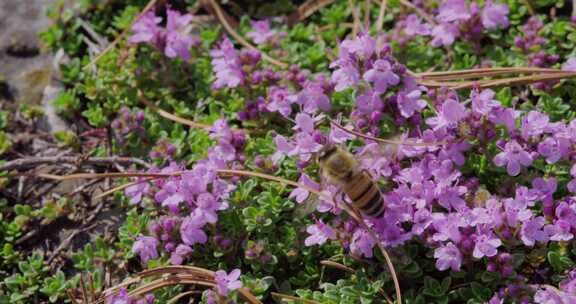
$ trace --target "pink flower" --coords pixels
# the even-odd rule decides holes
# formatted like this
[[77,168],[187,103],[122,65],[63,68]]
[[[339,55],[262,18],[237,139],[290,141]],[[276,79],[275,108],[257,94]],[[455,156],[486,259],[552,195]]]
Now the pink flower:
[[352,237],[352,241],[350,245],[350,248],[353,253],[359,254],[364,257],[369,258],[373,257],[373,248],[376,244],[376,242],[365,229],[357,229],[354,233]]
[[490,234],[481,234],[476,236],[475,245],[473,252],[473,257],[479,259],[485,256],[488,257],[494,257],[497,253],[497,248],[502,245],[501,239],[496,238]]
[[338,69],[332,73],[331,80],[335,85],[335,91],[339,92],[349,87],[355,87],[358,83],[360,79],[360,76],[358,71],[355,67],[351,66],[345,66]]
[[389,61],[380,59],[375,61],[372,68],[364,73],[363,78],[366,81],[372,84],[374,92],[379,93],[385,93],[390,85],[391,86],[398,85],[400,81],[400,77],[393,72],[391,63]]
[[505,146],[504,151],[498,154],[494,158],[494,162],[498,167],[506,166],[507,172],[510,176],[515,176],[519,174],[522,166],[530,166],[533,161],[529,153],[522,148],[515,140],[507,142]]
[[562,66],[562,70],[565,71],[569,71],[576,72],[576,57],[570,57]]
[[263,44],[267,42],[272,39],[276,32],[276,31],[270,29],[270,25],[268,20],[263,20],[261,21],[251,21],[251,24],[254,30],[247,33],[246,32],[246,36],[252,39],[255,44]]
[[233,269],[228,275],[225,271],[221,270],[216,271],[214,275],[214,279],[216,283],[216,291],[222,296],[226,297],[230,292],[240,288],[243,286],[242,282],[239,280],[241,273],[240,269]]
[[459,249],[451,242],[448,242],[445,246],[435,249],[433,257],[437,259],[436,264],[436,268],[441,271],[446,270],[450,268],[451,270],[456,272],[459,271],[462,263],[462,255]]
[[344,40],[340,45],[341,49],[346,49],[347,53],[353,54],[364,59],[369,58],[375,52],[376,48],[376,41],[369,35],[365,33],[360,33],[356,38],[349,40],[351,39]]
[[473,90],[471,93],[472,108],[473,112],[483,115],[486,115],[490,113],[492,109],[500,105],[500,102],[494,99],[495,93],[492,89],[486,89],[479,92],[478,90]]
[[234,88],[245,83],[245,78],[241,63],[239,56],[232,43],[226,36],[217,47],[209,52],[212,58],[212,63],[213,69],[216,75],[216,80],[213,86],[217,89],[224,87]]
[[525,245],[530,247],[534,246],[535,242],[544,242],[548,241],[548,236],[543,230],[545,222],[545,218],[540,216],[533,219],[527,221],[523,223],[521,230],[521,239]]
[[132,251],[140,256],[142,262],[146,263],[150,260],[156,259],[159,257],[157,249],[159,243],[157,239],[153,237],[149,236],[139,236],[134,244],[133,243]]
[[190,60],[190,48],[194,45],[199,44],[199,40],[195,38],[188,33],[188,26],[194,16],[187,14],[182,15],[178,11],[167,9],[167,16],[166,39],[166,45],[164,51],[165,55],[170,58],[174,58],[179,57],[184,60]]
[[419,90],[414,90],[410,92],[406,92],[402,91],[398,93],[397,98],[398,107],[402,116],[408,118],[412,116],[416,113],[419,112],[427,106],[427,102],[423,99],[421,99],[422,92]]
[[173,265],[181,265],[185,257],[192,252],[192,250],[189,246],[182,244],[181,244],[177,246],[175,250],[171,253],[170,262]]
[[185,218],[182,222],[180,229],[180,235],[183,243],[191,246],[197,243],[203,244],[207,241],[207,237],[206,233],[201,229],[206,223],[202,217],[197,215],[195,216],[190,216]]
[[439,112],[437,116],[429,118],[426,121],[427,124],[433,127],[434,130],[439,130],[447,127],[456,125],[456,124],[467,116],[467,112],[465,106],[460,103],[456,100],[452,99],[448,99],[443,103]]
[[503,28],[509,27],[509,21],[507,16],[509,12],[509,7],[505,4],[495,4],[490,0],[486,2],[482,11],[481,18],[483,27],[489,29],[494,29],[500,26]]
[[426,36],[431,34],[431,27],[430,25],[426,23],[422,23],[421,19],[416,15],[414,14],[409,14],[405,20],[405,25],[404,32],[405,32],[407,36],[412,37],[419,35]]
[[325,243],[328,239],[332,240],[336,240],[336,232],[329,226],[325,224],[320,220],[315,225],[307,226],[309,227],[305,230],[311,235],[305,239],[305,246],[321,245]]
[[141,202],[143,196],[147,194],[149,192],[150,188],[150,184],[142,179],[143,178],[138,178],[138,183],[126,188],[125,191],[126,196],[130,197],[130,204],[135,205]]
[[[289,198],[294,198],[297,203],[300,204],[304,202],[308,197],[309,195],[309,191],[305,189],[301,188],[296,188],[290,193]],[[311,188],[319,191],[321,189],[320,188],[319,184],[312,180],[307,174],[303,173],[302,173],[299,180],[299,183],[303,184]]]
[[157,25],[161,23],[162,18],[156,16],[153,11],[148,11],[137,21],[133,24],[132,29],[133,35],[129,37],[128,41],[131,43],[139,43],[144,42],[149,43],[158,48],[161,48],[161,40],[164,33],[162,28]]
[[439,9],[439,14],[437,15],[437,19],[443,22],[464,21],[468,20],[471,16],[467,7],[465,0],[448,0],[446,1],[442,1],[442,4]]

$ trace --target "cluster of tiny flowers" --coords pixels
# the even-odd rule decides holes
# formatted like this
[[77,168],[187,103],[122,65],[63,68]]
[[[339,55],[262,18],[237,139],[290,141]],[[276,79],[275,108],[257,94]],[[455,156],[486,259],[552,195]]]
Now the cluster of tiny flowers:
[[[385,246],[399,246],[416,237],[423,240],[433,249],[437,269],[459,271],[464,263],[485,261],[486,270],[507,276],[513,273],[511,253],[526,247],[573,240],[576,230],[576,200],[570,196],[558,199],[552,197],[559,191],[556,177],[535,175],[530,186],[503,186],[492,194],[483,189],[475,177],[467,177],[459,170],[466,162],[466,153],[486,153],[485,147],[493,143],[499,151],[490,160],[494,171],[501,167],[504,174],[513,177],[529,170],[534,162],[539,161],[568,167],[573,158],[576,141],[576,120],[568,122],[552,122],[546,114],[535,110],[524,112],[502,106],[492,90],[473,90],[468,100],[463,101],[453,92],[447,90],[429,91],[419,87],[387,53],[385,46],[378,50],[374,39],[362,33],[358,38],[344,41],[340,44],[341,55],[332,65],[335,69],[331,77],[331,84],[336,92],[351,88],[357,91],[355,112],[367,114],[376,112],[398,118],[398,123],[420,126],[403,138],[432,145],[426,146],[401,145],[395,155],[369,141],[357,151],[362,167],[378,178],[383,177],[394,181],[396,187],[385,193],[386,211],[381,219],[367,219],[367,223]],[[295,133],[291,139],[278,134],[274,140],[277,150],[271,158],[276,162],[285,157],[298,157],[301,170],[305,168],[311,155],[320,150],[324,142],[342,143],[354,137],[333,127],[327,135],[315,128],[316,118],[314,111],[308,113],[302,108],[293,117],[291,107],[281,114],[293,119]],[[306,245],[320,245],[330,240],[338,240],[357,256],[372,257],[376,242],[367,231],[351,222],[337,218],[331,223],[319,220],[307,229]],[[426,92],[436,110],[436,115],[423,120],[420,113],[427,105],[422,99]],[[289,196],[300,204],[307,198],[308,192],[298,187]],[[302,172],[300,182],[311,188],[319,190],[319,185]],[[340,214],[341,210],[332,205],[320,204],[317,211]],[[576,192],[576,165],[570,169],[574,179],[568,184],[567,191]],[[536,292],[537,297],[551,296],[551,291],[545,288]],[[505,136],[499,138],[496,132],[499,128]],[[537,206],[538,202],[542,204],[541,214]],[[473,138],[478,144],[469,143]],[[422,122],[429,128],[422,128]]]
[[139,136],[143,136],[145,131],[143,125],[144,120],[145,116],[144,111],[139,110],[133,114],[128,107],[124,107],[120,109],[120,114],[111,124],[112,129],[115,131],[116,137],[120,142],[130,133],[134,133]]
[[141,179],[135,184],[125,189],[125,193],[130,199],[131,204],[140,204],[146,196],[152,198],[157,207],[165,211],[163,216],[150,222],[149,227],[150,236],[139,235],[132,249],[134,253],[138,254],[144,263],[160,257],[162,251],[170,254],[170,262],[175,265],[182,264],[185,258],[192,253],[194,244],[205,244],[208,240],[208,236],[204,229],[207,224],[215,224],[218,219],[218,212],[227,209],[229,195],[235,188],[232,184],[218,177],[217,170],[222,169],[236,168],[239,161],[243,160],[242,150],[245,144],[244,134],[232,131],[223,119],[215,122],[210,135],[216,142],[215,146],[210,147],[207,158],[199,161],[190,170],[186,170],[174,162],[161,169],[156,168],[150,169],[148,173],[156,173],[175,174],[168,178],[158,179],[151,182]]
[[269,20],[262,20],[260,21],[251,21],[252,30],[246,33],[246,36],[250,38],[254,43],[258,45],[271,44],[277,44],[279,38],[286,36],[286,32],[278,32],[270,27],[270,23]]
[[463,38],[467,40],[480,40],[483,30],[493,30],[499,28],[505,28],[509,26],[508,14],[509,10],[508,5],[496,3],[490,0],[485,2],[481,9],[477,2],[473,2],[468,5],[465,0],[442,0],[439,8],[434,16],[434,24],[424,22],[421,18],[414,14],[408,15],[405,19],[398,23],[397,27],[402,33],[397,32],[394,38],[402,43],[417,36],[429,36],[432,38],[431,43],[432,47],[448,46],[452,45],[458,38]]
[[149,11],[143,15],[140,19],[136,21],[132,27],[133,34],[127,39],[131,43],[146,43],[151,45],[163,53],[170,58],[180,58],[186,61],[190,59],[191,55],[190,50],[192,46],[200,45],[200,38],[190,34],[191,23],[193,16],[189,14],[182,14],[178,11],[167,8],[166,13],[167,18],[165,26],[161,26],[162,18],[155,15],[154,11]]
[[558,288],[550,285],[533,285],[524,283],[519,280],[518,282],[510,284],[503,288],[498,292],[489,300],[488,304],[501,304],[508,300],[513,300],[518,303],[557,304],[567,304],[576,303],[576,270],[572,270],[568,274],[559,284]]

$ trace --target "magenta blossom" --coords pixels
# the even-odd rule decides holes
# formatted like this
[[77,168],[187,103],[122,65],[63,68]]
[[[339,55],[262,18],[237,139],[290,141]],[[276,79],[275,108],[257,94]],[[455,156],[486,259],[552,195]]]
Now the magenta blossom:
[[433,47],[448,46],[452,45],[457,37],[461,34],[458,26],[453,24],[447,23],[442,23],[435,26],[432,30],[431,34],[433,38],[431,44]]
[[139,178],[137,183],[133,185],[126,188],[125,191],[126,196],[130,197],[130,204],[135,205],[141,202],[143,196],[147,194],[149,192],[150,188],[150,184],[142,179],[143,178]]
[[166,41],[166,46],[164,50],[165,55],[170,58],[174,58],[178,57],[184,60],[190,60],[190,49],[193,45],[197,45],[200,41],[188,33],[188,28],[193,16],[189,14],[182,15],[177,11],[168,9],[167,12]]
[[442,4],[439,9],[439,14],[437,15],[437,19],[443,22],[463,21],[468,20],[471,16],[466,4],[465,0],[447,0],[442,2]]
[[228,275],[225,271],[221,270],[216,271],[214,275],[214,279],[216,283],[215,287],[217,292],[222,296],[227,297],[230,292],[240,288],[243,286],[242,282],[239,280],[241,273],[240,269],[233,269]]
[[[294,198],[297,203],[300,204],[304,202],[308,197],[310,192],[306,189],[300,188],[296,188],[290,193],[289,198]],[[300,183],[311,188],[319,191],[321,189],[320,188],[319,184],[312,180],[307,174],[303,173],[302,173],[300,177],[299,182]]]
[[459,249],[451,242],[448,242],[445,246],[435,249],[433,257],[437,259],[436,264],[436,268],[441,271],[446,270],[450,268],[451,270],[456,272],[459,271],[462,263],[462,255]]
[[507,172],[510,176],[515,176],[519,174],[522,166],[530,166],[533,161],[530,154],[526,151],[514,140],[508,142],[505,146],[504,151],[498,154],[494,158],[494,163],[499,167],[506,166]]
[[500,26],[500,27],[505,28],[509,26],[509,22],[508,17],[509,9],[506,4],[495,4],[490,0],[486,2],[481,15],[482,24],[484,28],[490,29],[494,29]]
[[471,93],[472,108],[473,112],[483,115],[489,114],[494,107],[500,106],[500,102],[494,99],[495,93],[492,89],[485,89],[480,92],[477,90],[473,90]]
[[217,47],[209,52],[212,58],[211,62],[216,76],[216,80],[213,85],[216,90],[225,87],[234,88],[244,84],[245,80],[245,77],[239,55],[232,43],[226,36]]
[[562,66],[562,70],[565,71],[569,71],[576,72],[576,57],[570,57]]
[[157,249],[159,242],[156,238],[149,236],[139,236],[134,244],[133,243],[132,251],[140,256],[142,262],[146,263],[150,260],[156,259],[159,257]]
[[410,92],[406,92],[402,91],[398,93],[397,98],[398,107],[402,116],[408,118],[412,116],[416,113],[421,111],[427,106],[427,102],[421,98],[422,92],[419,90],[414,90]]
[[548,241],[548,236],[543,230],[545,222],[545,218],[540,216],[533,219],[527,221],[523,223],[521,230],[521,239],[526,246],[532,247],[537,242],[544,242]]
[[321,245],[325,243],[328,239],[332,240],[336,240],[336,232],[329,226],[325,224],[320,220],[314,225],[309,226],[306,231],[311,235],[305,239],[305,246]]
[[467,116],[467,112],[465,106],[460,103],[456,100],[452,99],[448,99],[443,103],[439,112],[438,116],[429,118],[426,121],[427,124],[433,127],[434,130],[438,130],[443,129],[447,127],[452,127]]
[[357,229],[354,233],[352,237],[352,241],[350,245],[351,252],[358,254],[367,258],[371,258],[373,255],[373,248],[376,244],[376,241],[372,238],[368,232],[363,229]]
[[431,34],[431,27],[430,25],[426,23],[422,23],[422,21],[418,16],[414,14],[409,14],[405,20],[405,25],[404,32],[405,32],[407,36],[412,37],[419,35],[423,36],[427,36]]
[[251,25],[254,30],[247,33],[246,32],[246,36],[252,39],[255,44],[263,44],[271,40],[277,31],[271,30],[270,25],[268,20],[263,20],[261,21],[251,21]]
[[473,257],[479,259],[485,256],[488,257],[494,257],[497,253],[497,248],[502,245],[501,240],[495,237],[491,234],[481,234],[476,236],[475,245],[473,252]]
[[393,72],[391,63],[386,60],[376,60],[374,63],[372,68],[364,73],[363,78],[366,81],[372,84],[374,92],[379,93],[385,93],[389,86],[394,86],[399,84],[400,80],[399,76]]
[[161,41],[163,33],[163,29],[158,25],[162,22],[162,18],[156,16],[153,11],[148,11],[139,19],[133,24],[132,29],[133,35],[128,38],[129,43],[139,43],[143,42],[148,43],[158,48],[161,48]]
[[186,217],[182,222],[180,229],[180,235],[183,243],[187,245],[191,246],[198,243],[203,244],[208,240],[206,233],[201,229],[206,223],[204,219],[198,215]]

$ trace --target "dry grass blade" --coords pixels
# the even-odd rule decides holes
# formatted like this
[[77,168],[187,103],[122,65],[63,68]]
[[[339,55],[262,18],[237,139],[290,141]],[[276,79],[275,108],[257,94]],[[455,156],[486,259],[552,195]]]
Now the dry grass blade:
[[[479,88],[484,88],[504,86],[523,85],[528,84],[532,84],[537,82],[546,81],[558,81],[564,79],[572,78],[576,77],[576,72],[565,72],[561,73],[550,73],[538,75],[532,75],[501,79],[487,81],[479,84]],[[475,86],[475,84],[463,84],[453,87],[456,89],[471,88]]]
[[349,267],[333,261],[327,260],[323,260],[319,262],[321,263],[320,264],[324,266],[333,268],[348,272],[353,273],[357,272],[353,269]]
[[128,27],[123,30],[115,39],[112,43],[111,43],[99,54],[91,60],[88,64],[83,67],[83,69],[85,69],[93,65],[99,60],[108,52],[119,43],[119,42],[130,30],[136,21],[137,21],[149,10],[156,4],[157,0],[152,0],[148,2],[148,3],[143,9],[137,17],[130,23]]
[[257,48],[249,43],[234,30],[230,25],[226,19],[220,6],[215,0],[206,0],[213,9],[219,21],[224,27],[227,32],[236,40],[245,47],[259,52],[263,59],[271,63],[280,67],[285,68],[288,66],[287,63],[282,62],[271,57],[267,54],[261,51]]
[[440,142],[422,143],[407,141],[399,141],[379,138],[368,135],[355,131],[347,129],[333,120],[329,119],[331,123],[338,128],[350,134],[363,138],[376,141],[381,143],[398,145],[415,146],[428,146],[445,145],[449,143],[444,141]]
[[168,304],[174,304],[178,303],[179,300],[185,297],[193,294],[197,294],[199,291],[192,290],[192,291],[183,292],[175,296],[166,302]]
[[[296,301],[296,303],[315,304],[319,304],[321,303],[313,300],[311,300],[305,299],[289,295],[280,293],[273,292],[270,294],[274,297],[278,298],[283,302],[288,302]],[[287,300],[289,301],[284,301]]]
[[136,181],[124,184],[118,186],[105,191],[99,194],[94,197],[95,199],[99,199],[105,197],[118,191],[124,190],[124,189],[140,183],[152,181],[156,177],[151,177],[140,181]]
[[527,67],[498,67],[496,68],[486,68],[468,69],[448,71],[432,72],[424,72],[415,74],[416,77],[425,78],[436,78],[441,76],[464,75],[474,75],[478,74],[477,78],[483,75],[482,73],[497,72],[505,74],[510,73],[530,73],[553,72],[563,73],[564,71],[556,69],[545,68]]
[[406,7],[411,9],[413,10],[419,15],[432,25],[436,25],[437,23],[432,17],[423,10],[416,6],[410,2],[406,0],[399,0],[400,3]]
[[[352,207],[342,203],[334,202],[333,198],[324,193],[303,184],[286,179],[266,174],[256,172],[237,170],[217,169],[217,174],[221,176],[245,176],[256,177],[278,182],[287,185],[303,189],[337,205],[342,209],[364,229],[368,232],[371,237],[376,241],[378,247],[385,259],[393,280],[396,292],[398,303],[401,303],[401,293],[399,281],[393,264],[390,257],[377,236],[374,233],[366,224],[359,212]],[[64,176],[59,176],[40,174],[36,175],[43,177],[49,176],[58,180],[67,180],[83,178],[123,177],[134,177],[138,176],[149,177],[166,177],[179,175],[183,173],[182,171],[167,174],[158,173],[154,174],[150,173],[105,173],[99,174],[93,173],[75,174]],[[173,265],[170,269],[175,269]]]
[[288,18],[288,23],[291,25],[304,20],[322,8],[332,3],[335,0],[307,0],[298,7]]
[[535,15],[535,11],[532,5],[529,0],[520,0],[520,2],[524,4],[526,7],[528,11],[528,12],[531,16]]
[[376,23],[376,31],[381,31],[383,27],[384,22],[384,18],[386,10],[387,4],[387,0],[381,0],[381,3],[379,12],[378,17]]
[[210,129],[212,126],[200,123],[199,123],[177,116],[161,109],[148,100],[146,98],[142,92],[138,89],[138,96],[140,101],[150,109],[159,115],[165,118],[181,124],[186,125],[193,128]]
[[[198,285],[206,287],[212,287],[215,285],[214,278],[214,272],[202,268],[190,266],[166,266],[144,271],[137,274],[135,278],[131,279],[128,283],[125,282],[105,291],[104,294],[108,296],[116,292],[120,288],[135,283],[140,282],[145,278],[157,278],[138,287],[130,291],[129,295],[133,297],[141,297],[148,293],[164,287],[181,284],[190,285]],[[263,304],[246,288],[240,288],[239,293],[245,300],[252,304]],[[105,296],[92,303],[99,304],[105,302]]]
[[350,10],[353,17],[353,25],[352,36],[355,37],[358,33],[361,29],[361,23],[359,14],[357,9],[353,2],[353,0],[348,0],[348,5]]

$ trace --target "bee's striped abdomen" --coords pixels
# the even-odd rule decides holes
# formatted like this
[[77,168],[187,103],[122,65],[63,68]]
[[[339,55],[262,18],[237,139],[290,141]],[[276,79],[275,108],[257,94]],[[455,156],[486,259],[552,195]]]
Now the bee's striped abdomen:
[[343,191],[351,200],[354,206],[362,211],[365,215],[376,218],[381,217],[384,213],[384,203],[382,195],[377,185],[366,172],[362,171],[354,176],[350,181],[343,186]]

